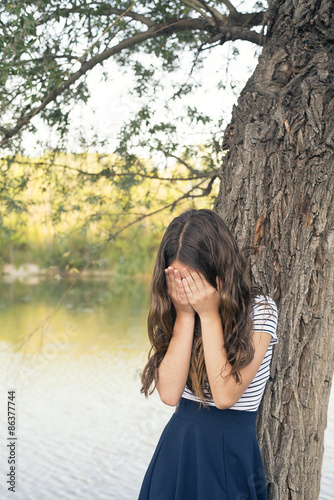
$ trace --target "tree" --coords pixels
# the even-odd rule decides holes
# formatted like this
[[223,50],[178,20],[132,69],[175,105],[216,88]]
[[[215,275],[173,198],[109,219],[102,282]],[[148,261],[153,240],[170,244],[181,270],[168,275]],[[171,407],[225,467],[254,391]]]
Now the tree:
[[256,70],[241,94],[230,124],[225,133],[224,146],[227,151],[220,174],[221,186],[216,205],[217,212],[223,216],[241,240],[253,241],[259,250],[253,265],[253,271],[257,281],[266,286],[280,307],[280,341],[275,353],[270,380],[259,415],[258,434],[264,456],[270,499],[318,499],[323,447],[323,434],[326,424],[333,365],[333,269],[334,221],[333,116],[334,94],[332,85],[334,74],[333,45],[333,6],[331,2],[315,2],[311,0],[295,2],[273,2],[268,12],[266,42]]
[[[117,57],[120,64],[135,64],[138,51],[154,52],[163,62],[167,70],[173,70],[178,51],[188,47],[203,55],[204,46],[238,39],[251,41],[264,47],[257,68],[242,92],[223,140],[224,159],[219,170],[220,188],[215,207],[241,243],[252,243],[258,251],[251,259],[254,278],[278,303],[280,341],[276,348],[271,374],[259,412],[257,430],[265,467],[270,499],[317,499],[319,494],[324,432],[333,371],[334,340],[331,334],[334,306],[333,287],[334,223],[333,195],[334,191],[333,151],[334,67],[333,55],[334,7],[330,0],[271,1],[267,11],[240,14],[229,1],[206,2],[198,0],[171,3],[136,2],[131,6],[123,2],[115,2],[115,8],[103,3],[60,6],[60,2],[39,3],[42,15],[37,18],[25,11],[22,38],[8,63],[8,71],[19,84],[30,81],[31,91],[25,110],[19,89],[15,96],[8,88],[3,96],[6,111],[13,110],[7,124],[2,127],[3,137],[1,144],[12,147],[22,131],[38,113],[50,124],[60,124],[60,129],[65,131],[68,115],[63,111],[73,98],[84,98],[85,88],[83,84],[71,89],[94,65],[113,55]],[[105,48],[99,40],[80,59],[80,66],[75,72],[63,71],[56,62],[60,57],[71,62],[79,57],[70,50],[75,34],[73,16],[79,13],[91,42],[98,28],[106,29],[105,16],[123,16],[117,31],[109,30]],[[42,58],[34,56],[29,64],[22,60],[25,44],[44,37],[36,32],[37,26],[49,23],[53,19],[63,19],[68,47],[44,45]],[[139,63],[137,74],[143,83],[140,91],[144,93],[146,83],[153,78],[153,73]],[[23,2],[16,2],[7,11],[9,20],[23,14]],[[37,89],[33,76],[42,69],[45,77]],[[45,60],[51,61],[51,70],[45,72]],[[27,74],[15,73],[21,63]],[[148,118],[147,109],[140,118],[145,122]],[[255,26],[263,27],[259,33]]]

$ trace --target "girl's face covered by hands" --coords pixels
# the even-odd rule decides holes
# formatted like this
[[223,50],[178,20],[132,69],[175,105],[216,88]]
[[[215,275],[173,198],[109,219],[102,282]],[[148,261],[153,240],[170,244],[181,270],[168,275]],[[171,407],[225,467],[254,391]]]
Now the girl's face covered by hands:
[[217,288],[211,286],[202,274],[194,269],[189,268],[176,260],[172,262],[170,266],[165,271],[168,292],[171,298],[177,312],[192,312],[196,311],[200,316],[205,315],[211,315],[218,312],[221,300],[219,293],[220,281],[217,276]]

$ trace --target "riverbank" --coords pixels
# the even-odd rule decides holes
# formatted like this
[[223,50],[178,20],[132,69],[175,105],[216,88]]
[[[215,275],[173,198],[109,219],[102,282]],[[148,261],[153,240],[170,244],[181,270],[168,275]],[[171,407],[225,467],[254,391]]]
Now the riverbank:
[[[0,281],[4,283],[10,283],[17,280],[26,284],[37,284],[42,281],[68,279],[76,279],[80,274],[80,279],[95,280],[105,280],[118,279],[120,275],[119,271],[107,268],[101,269],[94,269],[94,268],[82,270],[81,271],[75,268],[66,270],[63,270],[56,266],[51,266],[47,268],[43,268],[35,263],[26,263],[16,267],[14,264],[6,263],[0,267]],[[130,277],[142,281],[149,281],[151,277],[150,272],[144,272],[142,273],[137,273]],[[128,276],[123,275],[123,279]]]

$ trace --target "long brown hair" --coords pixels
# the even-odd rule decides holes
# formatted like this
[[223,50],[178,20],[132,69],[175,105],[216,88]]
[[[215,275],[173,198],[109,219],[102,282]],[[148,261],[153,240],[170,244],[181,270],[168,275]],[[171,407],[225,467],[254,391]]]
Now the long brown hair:
[[[237,383],[241,382],[240,369],[250,363],[254,356],[254,347],[250,333],[253,327],[250,313],[253,295],[262,295],[261,288],[252,286],[248,265],[234,238],[221,218],[213,211],[206,209],[196,210],[192,209],[175,218],[169,225],[162,239],[156,260],[151,285],[151,306],[148,318],[148,333],[151,346],[148,356],[148,361],[143,371],[141,392],[147,396],[154,391],[158,377],[158,368],[169,346],[176,317],[176,311],[168,294],[164,270],[176,259],[184,265],[200,271],[211,285],[217,288],[216,277],[222,278],[222,285],[219,290],[221,297],[220,313],[223,327],[224,342],[228,360],[232,368],[228,376],[233,376]],[[188,388],[205,403],[205,399],[212,397],[207,378],[199,317],[196,313],[193,346],[187,383]]]

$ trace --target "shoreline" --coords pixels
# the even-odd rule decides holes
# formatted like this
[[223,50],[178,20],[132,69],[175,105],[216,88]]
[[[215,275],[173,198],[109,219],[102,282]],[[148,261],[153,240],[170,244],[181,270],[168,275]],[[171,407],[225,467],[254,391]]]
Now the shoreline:
[[[47,268],[41,268],[36,264],[28,263],[21,265],[17,268],[12,264],[5,264],[0,267],[0,282],[5,283],[11,283],[17,280],[34,284],[38,283],[42,281],[77,278],[80,273],[79,279],[102,280],[117,279],[120,274],[112,269],[86,269],[82,271],[75,269],[64,271],[55,266]],[[130,277],[123,274],[122,278],[131,279],[139,279],[144,281],[148,281],[152,278],[150,273],[139,273]]]

